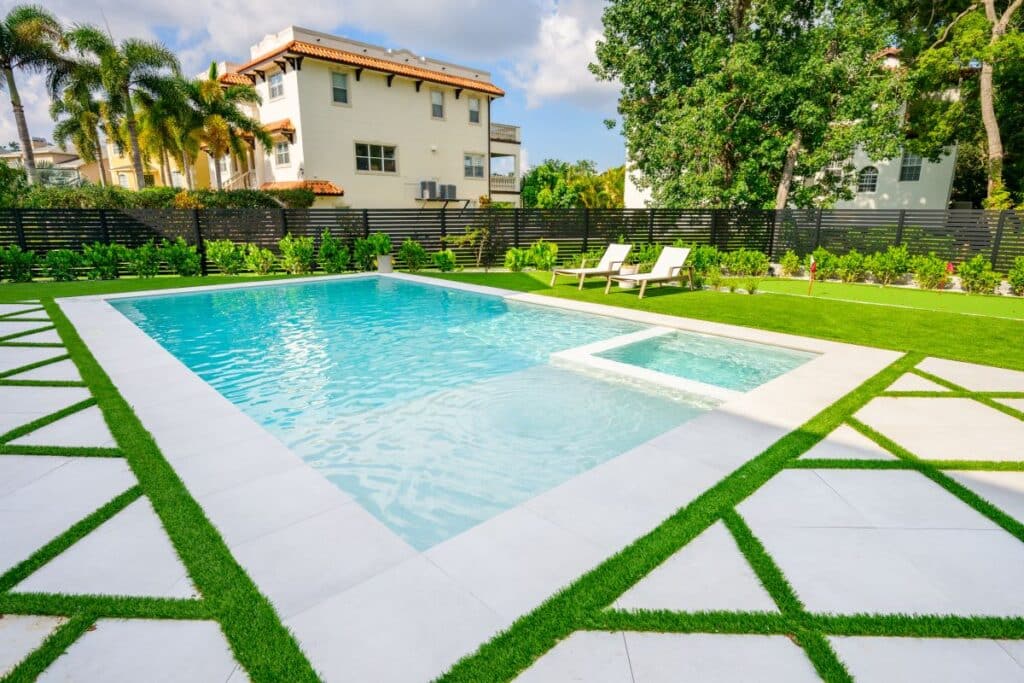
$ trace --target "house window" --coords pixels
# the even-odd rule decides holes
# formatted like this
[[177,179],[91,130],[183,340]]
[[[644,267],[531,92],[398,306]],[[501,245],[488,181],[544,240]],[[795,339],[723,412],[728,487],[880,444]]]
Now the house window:
[[337,104],[349,104],[348,89],[348,79],[347,74],[334,72],[331,74],[332,84],[332,101]]
[[279,72],[272,74],[269,78],[269,98],[272,99],[283,97],[284,93],[283,74],[284,73]]
[[355,147],[356,155],[356,167],[358,171],[365,171],[391,173],[397,173],[396,160],[396,147],[392,146],[373,144],[356,143]]
[[288,165],[290,162],[290,147],[288,142],[285,141],[275,142],[274,148],[276,165],[281,166]]
[[469,122],[476,124],[480,123],[480,105],[481,103],[479,98],[472,97],[468,98],[469,116]]
[[876,191],[878,179],[878,169],[872,166],[869,166],[862,169],[858,174],[857,191],[865,193],[872,193]]
[[123,188],[129,188],[129,181],[128,174],[122,172],[118,174],[118,185]]
[[442,91],[433,90],[431,93],[431,113],[433,118],[440,119],[444,119],[444,95]]
[[901,162],[899,181],[920,181],[922,165],[922,158],[917,155],[904,152]]
[[228,174],[230,171],[230,157],[226,155],[219,159],[218,164],[219,162],[220,170],[221,174]]
[[151,174],[143,174],[144,187],[155,187],[155,175],[150,173]]
[[464,154],[464,172],[466,178],[484,178],[484,159],[483,155],[475,154]]

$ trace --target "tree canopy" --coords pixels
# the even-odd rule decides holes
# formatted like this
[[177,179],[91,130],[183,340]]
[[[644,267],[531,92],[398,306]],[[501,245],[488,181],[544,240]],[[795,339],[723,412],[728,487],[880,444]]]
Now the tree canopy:
[[621,208],[624,204],[623,198],[624,192],[625,170],[624,166],[617,167],[598,173],[593,162],[584,160],[573,163],[548,158],[541,164],[530,169],[523,179],[521,193],[522,205],[527,208]]

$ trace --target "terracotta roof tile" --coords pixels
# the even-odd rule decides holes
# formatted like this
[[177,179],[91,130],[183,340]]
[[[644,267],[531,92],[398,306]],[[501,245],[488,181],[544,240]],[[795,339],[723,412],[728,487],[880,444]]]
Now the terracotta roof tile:
[[264,124],[264,130],[269,133],[280,132],[294,132],[295,128],[289,118],[277,120]]
[[251,77],[239,73],[229,72],[219,75],[218,80],[221,84],[233,85],[254,85]]
[[303,180],[299,181],[279,181],[263,183],[260,187],[261,190],[276,190],[307,189],[312,190],[314,194],[322,196],[344,196],[344,190],[332,182],[325,180]]

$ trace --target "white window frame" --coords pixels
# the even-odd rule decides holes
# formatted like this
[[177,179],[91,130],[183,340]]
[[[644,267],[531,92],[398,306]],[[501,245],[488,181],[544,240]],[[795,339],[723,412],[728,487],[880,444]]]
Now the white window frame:
[[[394,175],[398,175],[398,162],[397,145],[382,143],[360,142],[356,141],[354,149],[355,153],[356,173]],[[366,160],[366,169],[359,167],[361,158]],[[366,147],[366,155],[359,154],[361,145]],[[380,168],[373,169],[374,161],[380,161]],[[390,160],[391,170],[386,169]],[[387,154],[390,149],[390,156]]]
[[[284,97],[284,72],[279,71],[270,75],[267,80],[268,86],[268,100],[276,100]],[[275,95],[275,88],[279,91]]]
[[[483,179],[486,177],[485,168],[485,155],[478,153],[464,152],[464,177],[468,179]],[[475,163],[479,160],[479,164]],[[479,170],[479,176],[477,173]]]
[[274,142],[274,152],[275,166],[280,167],[290,166],[290,145],[287,140],[280,140]]
[[[469,123],[473,125],[480,125],[482,118],[481,112],[482,106],[481,98],[477,97],[467,97],[467,105],[469,113],[468,116]],[[474,112],[476,115],[476,119],[474,122],[473,118]],[[474,111],[473,104],[476,103],[476,108]]]
[[[445,95],[444,91],[436,89],[430,89],[430,104],[431,118],[435,120],[445,120]],[[434,100],[436,95],[440,97],[440,105],[435,104]],[[438,116],[435,112],[435,106],[440,106],[440,115]]]
[[[879,175],[877,167],[873,166],[866,166],[859,171],[857,175],[857,192],[867,194],[875,193],[877,190]],[[870,189],[866,189],[865,180],[866,175],[871,175]]]
[[117,174],[118,180],[118,185],[122,188],[128,189],[130,185],[128,174],[124,172],[120,172]]
[[[332,104],[339,106],[351,106],[351,80],[347,72],[334,70],[330,72],[330,86],[331,94],[330,96]],[[338,101],[335,97],[336,90],[338,89],[334,82],[335,76],[341,76],[345,81],[344,89],[345,97],[345,101]]]
[[904,151],[901,160],[899,182],[915,182],[920,181],[923,167],[923,160],[921,156]]

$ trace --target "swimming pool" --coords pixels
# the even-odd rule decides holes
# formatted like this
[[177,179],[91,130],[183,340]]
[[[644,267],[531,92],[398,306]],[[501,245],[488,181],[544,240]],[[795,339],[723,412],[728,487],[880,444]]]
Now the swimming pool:
[[709,409],[713,404],[685,395],[554,365],[549,360],[551,353],[643,330],[646,326],[622,320],[513,302],[503,298],[389,278],[369,277],[112,300],[111,304],[227,398],[413,546],[424,550],[681,424]]

